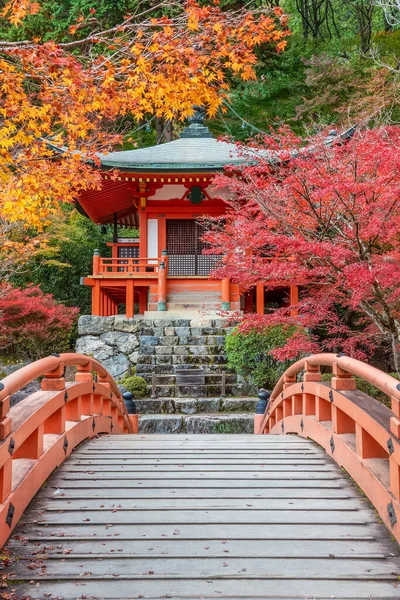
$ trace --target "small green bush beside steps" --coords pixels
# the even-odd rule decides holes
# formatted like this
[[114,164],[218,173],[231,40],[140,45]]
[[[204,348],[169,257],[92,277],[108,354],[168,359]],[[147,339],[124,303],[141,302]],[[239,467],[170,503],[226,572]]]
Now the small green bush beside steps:
[[240,332],[236,327],[226,338],[226,352],[228,360],[227,366],[234,369],[236,373],[251,381],[259,388],[263,388],[272,389],[280,377],[285,371],[294,361],[278,361],[271,356],[270,352],[277,348],[283,347],[288,339],[299,329],[295,326],[288,327],[276,326],[269,326],[261,331],[255,330],[247,332]]
[[148,389],[147,384],[144,378],[137,375],[127,376],[121,380],[121,384],[125,389],[133,394],[134,398],[142,398],[148,396]]

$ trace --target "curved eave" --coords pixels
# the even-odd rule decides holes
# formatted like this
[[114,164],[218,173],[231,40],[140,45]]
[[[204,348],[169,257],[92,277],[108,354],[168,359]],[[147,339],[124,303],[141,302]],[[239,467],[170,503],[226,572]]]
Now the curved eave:
[[101,161],[100,169],[109,170],[118,169],[119,171],[126,172],[147,172],[151,173],[180,172],[215,172],[220,171],[229,166],[239,166],[245,164],[251,164],[247,161],[233,161],[228,163],[212,164],[197,164],[199,163],[181,164],[172,163],[166,164],[149,164],[145,165],[141,164],[123,164],[111,161]]

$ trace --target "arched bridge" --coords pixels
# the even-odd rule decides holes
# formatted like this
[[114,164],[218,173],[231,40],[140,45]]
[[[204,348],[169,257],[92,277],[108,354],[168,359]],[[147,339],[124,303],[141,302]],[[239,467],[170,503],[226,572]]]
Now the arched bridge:
[[[116,383],[98,362],[82,355],[65,354],[40,360],[5,378],[0,385],[0,532],[3,549],[2,598],[21,599],[245,598],[294,599],[305,598],[377,599],[400,598],[400,443],[400,382],[370,366],[347,357],[328,354],[314,355],[290,367],[276,386],[265,415],[255,415],[255,433],[269,435],[137,436],[137,417],[128,415]],[[379,388],[390,399],[391,409],[357,390],[355,375]],[[19,389],[40,376],[42,389],[10,409],[10,397]],[[64,382],[64,367],[76,366],[75,382]],[[331,381],[321,382],[320,366],[333,370]]]

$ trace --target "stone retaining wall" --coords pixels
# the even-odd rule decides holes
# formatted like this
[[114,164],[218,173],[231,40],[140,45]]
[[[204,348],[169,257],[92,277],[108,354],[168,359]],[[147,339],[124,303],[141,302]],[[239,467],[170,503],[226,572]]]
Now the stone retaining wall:
[[122,316],[102,317],[84,315],[79,318],[78,325],[78,337],[76,345],[76,352],[92,356],[104,366],[116,380],[123,378],[125,374],[129,373],[137,361],[137,350],[140,345],[140,338],[141,320],[129,319]]

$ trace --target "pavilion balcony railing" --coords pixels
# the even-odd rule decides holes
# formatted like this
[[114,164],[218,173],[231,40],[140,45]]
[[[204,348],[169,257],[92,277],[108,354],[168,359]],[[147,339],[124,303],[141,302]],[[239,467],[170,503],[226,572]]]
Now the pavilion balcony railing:
[[93,276],[103,276],[124,277],[128,276],[147,277],[157,277],[160,269],[161,262],[167,263],[168,257],[164,256],[161,258],[103,258],[96,254],[93,256]]

